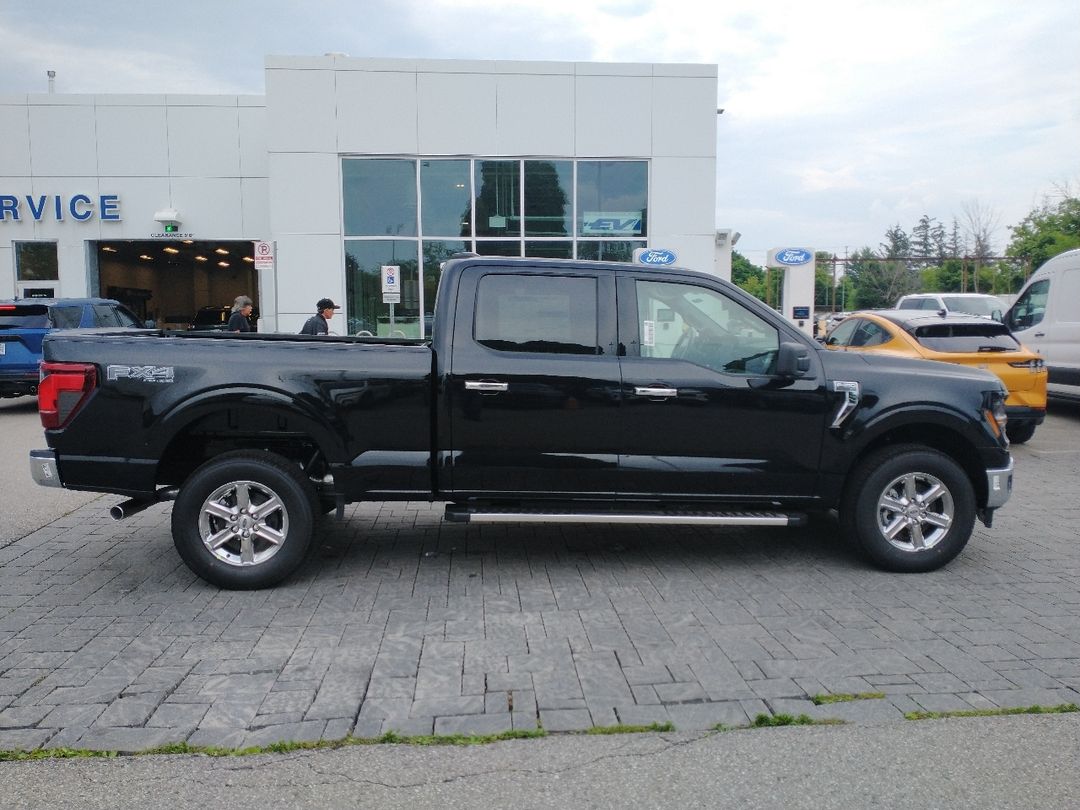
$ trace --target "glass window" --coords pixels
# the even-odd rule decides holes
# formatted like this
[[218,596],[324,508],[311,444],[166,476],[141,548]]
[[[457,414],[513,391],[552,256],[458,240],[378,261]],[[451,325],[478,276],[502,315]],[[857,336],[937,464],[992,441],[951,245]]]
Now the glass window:
[[828,346],[849,346],[851,343],[851,339],[862,320],[858,318],[847,318],[839,323],[832,331],[824,344]]
[[648,165],[646,161],[579,161],[577,171],[577,229],[580,236],[634,237],[647,236]]
[[424,240],[423,245],[424,326],[424,337],[430,337],[433,323],[437,290],[441,272],[441,265],[454,254],[465,251],[468,243],[461,241],[450,241]]
[[496,256],[517,257],[521,256],[521,242],[516,240],[512,241],[484,241],[478,240],[476,243],[476,253],[483,256]]
[[476,341],[495,350],[508,351],[584,354],[599,354],[596,280],[588,277],[532,276],[491,274],[483,277],[478,288],[474,332]]
[[1008,324],[1011,328],[1019,330],[1028,328],[1041,322],[1045,315],[1050,281],[1046,279],[1033,283],[1020,297],[1015,303],[1009,313]]
[[417,230],[416,160],[382,159],[345,159],[343,163],[344,228],[346,236],[416,236]]
[[81,322],[82,310],[82,306],[56,306],[51,308],[49,314],[52,325],[56,328],[61,329],[78,328]]
[[[346,240],[346,286],[348,321],[343,325],[331,320],[330,331],[355,335],[362,332],[385,337],[420,337],[420,290],[418,275],[417,242],[412,240]],[[400,267],[400,303],[392,305],[382,303],[382,265],[395,265]]]
[[53,242],[15,242],[15,255],[17,279],[21,281],[35,281],[58,280],[58,267],[57,244]]
[[524,190],[525,236],[572,236],[572,187],[573,167],[571,161],[528,161],[524,161]]
[[891,339],[891,335],[883,327],[869,320],[859,320],[858,327],[852,337],[850,344],[851,346],[868,347],[882,344]]
[[0,329],[35,328],[46,328],[50,326],[49,310],[47,306],[39,304],[0,304]]
[[470,160],[457,160],[422,160],[420,166],[422,221],[422,231],[425,236],[471,237],[471,205]]
[[988,320],[985,324],[954,324],[944,323],[917,327],[913,334],[920,344],[936,351],[962,353],[1016,351],[1020,349],[1020,344],[1012,335],[1004,324]]
[[636,284],[638,309],[639,354],[643,357],[691,362],[724,373],[746,375],[765,375],[773,372],[779,345],[779,334],[775,328],[739,303],[714,290],[694,285],[638,280]]
[[520,236],[522,225],[520,214],[520,189],[519,160],[476,160],[475,166],[476,208],[476,236]]
[[530,241],[526,240],[524,250],[524,256],[543,258],[559,258],[568,259],[573,258],[573,244],[570,240],[562,241]]
[[633,253],[636,248],[648,246],[645,241],[610,241],[606,240],[598,241],[591,240],[578,242],[578,258],[585,260],[597,260],[619,262],[631,262],[633,258]]

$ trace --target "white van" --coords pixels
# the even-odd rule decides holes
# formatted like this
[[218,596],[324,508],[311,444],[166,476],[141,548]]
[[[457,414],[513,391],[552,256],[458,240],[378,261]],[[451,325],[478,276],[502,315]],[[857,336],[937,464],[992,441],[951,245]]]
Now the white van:
[[1005,322],[1024,345],[1042,355],[1049,372],[1048,395],[1080,400],[1080,249],[1074,249],[1053,257],[1041,266],[1026,282],[1005,317]]

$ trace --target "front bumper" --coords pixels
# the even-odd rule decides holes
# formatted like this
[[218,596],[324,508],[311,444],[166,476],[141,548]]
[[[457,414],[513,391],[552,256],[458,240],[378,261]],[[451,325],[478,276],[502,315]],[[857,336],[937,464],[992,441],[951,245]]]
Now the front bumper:
[[985,508],[991,510],[999,508],[1005,504],[1011,496],[1013,477],[1014,462],[1010,456],[1008,466],[1004,468],[987,470],[987,502]]
[[34,481],[40,485],[51,487],[63,487],[59,474],[56,457],[53,450],[30,450],[29,458],[31,475]]

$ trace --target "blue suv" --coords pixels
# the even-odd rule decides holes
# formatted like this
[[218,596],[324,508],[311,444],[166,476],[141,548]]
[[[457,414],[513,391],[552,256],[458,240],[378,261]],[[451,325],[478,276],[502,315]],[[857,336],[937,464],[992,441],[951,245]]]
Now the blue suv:
[[36,393],[39,380],[39,364],[42,358],[42,340],[47,333],[56,329],[96,327],[144,328],[136,315],[115,300],[97,298],[29,299],[0,300],[0,397],[12,397]]

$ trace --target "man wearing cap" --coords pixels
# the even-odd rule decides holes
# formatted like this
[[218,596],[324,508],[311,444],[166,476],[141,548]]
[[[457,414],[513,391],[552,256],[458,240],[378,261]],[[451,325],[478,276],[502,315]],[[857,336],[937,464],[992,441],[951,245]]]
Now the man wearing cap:
[[334,311],[340,308],[330,298],[322,298],[317,302],[316,307],[317,313],[309,318],[305,323],[299,333],[309,335],[325,335],[329,333],[328,322],[330,318],[334,316]]

